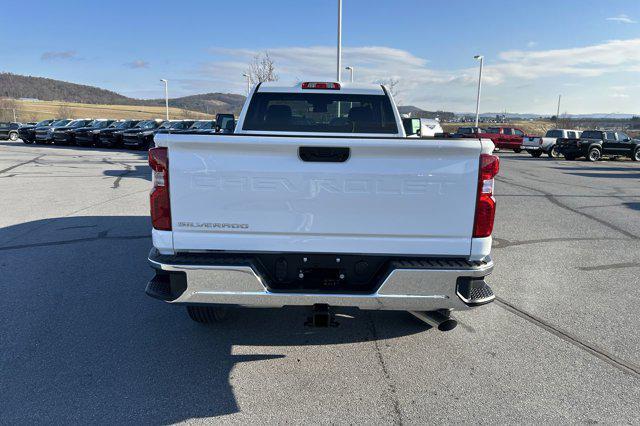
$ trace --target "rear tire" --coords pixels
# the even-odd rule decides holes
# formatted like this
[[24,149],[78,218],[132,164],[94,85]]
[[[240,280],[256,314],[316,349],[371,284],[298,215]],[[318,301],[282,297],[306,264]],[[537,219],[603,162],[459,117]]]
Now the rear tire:
[[632,155],[631,158],[633,161],[640,161],[640,147],[638,148],[636,148],[636,149]]
[[542,151],[540,150],[536,151],[531,151],[529,152],[532,157],[537,158],[541,157],[542,153]]
[[600,160],[602,155],[600,149],[594,147],[589,150],[587,157],[587,160],[591,162],[596,162]]
[[549,158],[553,158],[555,159],[560,157],[562,155],[558,152],[556,144],[555,145],[551,147],[547,154]]
[[521,148],[515,148],[513,151],[516,153],[520,153],[522,151]]
[[9,139],[14,142],[18,140],[18,134],[14,132],[10,132],[9,135]]
[[227,309],[223,307],[211,306],[190,306],[186,306],[188,315],[193,321],[204,324],[210,324],[220,322],[226,319],[227,315]]

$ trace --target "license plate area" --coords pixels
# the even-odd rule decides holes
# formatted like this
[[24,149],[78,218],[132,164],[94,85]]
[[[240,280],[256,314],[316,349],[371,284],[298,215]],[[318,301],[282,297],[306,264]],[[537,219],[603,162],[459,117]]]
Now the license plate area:
[[375,292],[381,283],[388,269],[388,257],[380,256],[340,255],[317,254],[260,254],[255,257],[254,267],[260,274],[269,290],[273,292],[308,292],[331,293],[360,293],[369,294]]

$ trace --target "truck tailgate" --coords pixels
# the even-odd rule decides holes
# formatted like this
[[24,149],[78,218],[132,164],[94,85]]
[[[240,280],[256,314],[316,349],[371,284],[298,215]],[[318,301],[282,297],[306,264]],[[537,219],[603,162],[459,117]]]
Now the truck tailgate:
[[[174,249],[178,251],[220,250],[245,252],[250,251],[324,253],[351,253],[466,256],[470,254],[481,144],[477,139],[445,140],[259,136],[237,135],[174,135],[159,138],[157,144],[169,148],[170,193]],[[349,147],[349,158],[343,162],[304,162],[299,155],[299,147]]]

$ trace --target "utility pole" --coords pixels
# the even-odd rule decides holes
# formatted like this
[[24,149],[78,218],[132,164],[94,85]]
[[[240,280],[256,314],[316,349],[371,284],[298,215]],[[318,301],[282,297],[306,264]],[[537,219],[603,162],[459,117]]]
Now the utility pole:
[[350,82],[353,83],[354,81],[354,67],[350,66],[346,66],[345,69],[350,71]]
[[13,121],[15,122],[17,121],[16,116],[16,110],[17,109],[13,108]]
[[160,81],[164,83],[165,91],[165,96],[166,116],[166,120],[169,121],[169,117],[168,90],[168,80],[166,79],[161,79]]
[[337,45],[337,83],[341,82],[341,68],[342,66],[341,55],[342,47],[341,49],[342,37],[342,0],[338,0],[338,22]]
[[484,57],[481,55],[477,55],[473,58],[480,61],[478,84],[477,91],[476,110],[475,127],[479,127],[479,110],[480,106],[481,88],[482,75],[483,65],[483,61]]
[[243,73],[243,78],[244,76],[247,80],[247,97],[248,97],[251,91],[251,76],[247,73]]
[[558,97],[557,111],[556,118],[556,122],[558,122],[560,117],[560,113],[561,97],[561,93]]

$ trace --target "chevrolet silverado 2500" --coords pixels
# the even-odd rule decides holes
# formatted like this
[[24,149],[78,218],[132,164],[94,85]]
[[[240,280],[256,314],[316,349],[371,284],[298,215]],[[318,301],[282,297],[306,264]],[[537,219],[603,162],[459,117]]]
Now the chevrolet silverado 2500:
[[499,167],[498,157],[491,155],[494,145],[489,139],[407,139],[396,105],[384,86],[347,83],[306,82],[289,88],[266,82],[255,87],[242,110],[233,134],[157,134],[148,158],[152,171],[151,213],[153,246],[148,259],[156,273],[145,289],[148,295],[175,304],[185,304],[191,319],[201,322],[216,321],[228,305],[270,307],[294,305],[314,306],[315,318],[326,318],[327,306],[343,306],[364,309],[406,310],[443,331],[456,325],[449,312],[492,302],[494,295],[484,279],[494,268],[490,254],[495,207],[493,183]]

